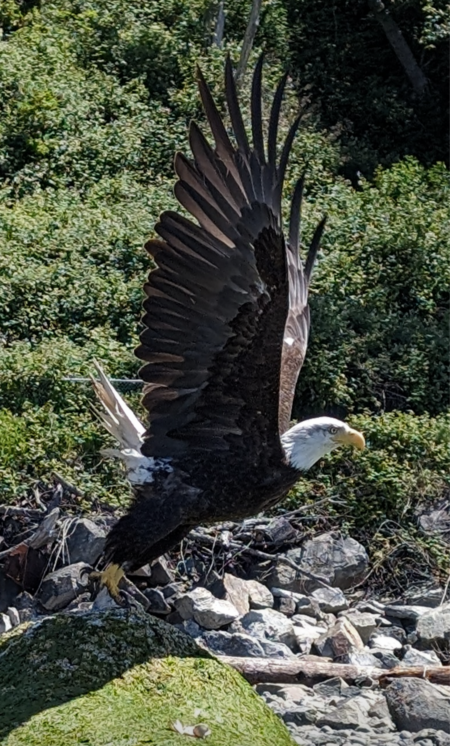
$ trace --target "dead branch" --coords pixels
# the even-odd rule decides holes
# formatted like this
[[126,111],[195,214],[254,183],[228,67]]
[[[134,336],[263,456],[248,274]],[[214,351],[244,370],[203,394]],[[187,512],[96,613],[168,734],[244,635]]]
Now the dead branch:
[[297,658],[299,659],[252,658],[228,656],[217,656],[221,661],[231,666],[242,674],[246,680],[252,684],[263,683],[300,683],[305,680],[315,682],[338,676],[350,684],[368,678],[379,681],[382,686],[386,686],[392,679],[400,677],[414,677],[425,678],[433,683],[450,685],[450,666],[414,667],[398,667],[388,670],[367,666],[360,666],[336,663],[317,658],[316,660]]

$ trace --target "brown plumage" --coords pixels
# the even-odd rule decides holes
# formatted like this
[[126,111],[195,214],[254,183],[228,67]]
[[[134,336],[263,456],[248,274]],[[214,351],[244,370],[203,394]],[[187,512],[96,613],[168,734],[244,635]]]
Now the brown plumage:
[[128,514],[119,521],[108,537],[106,557],[109,562],[136,568],[165,552],[198,523],[241,518],[258,512],[278,502],[297,479],[299,471],[289,464],[280,436],[289,424],[296,382],[306,351],[309,323],[307,300],[309,282],[325,221],[318,225],[303,265],[298,252],[303,179],[294,188],[287,243],[282,233],[281,196],[287,161],[299,120],[294,121],[278,159],[277,154],[278,123],[286,76],[279,83],[271,110],[266,149],[264,145],[261,111],[261,82],[262,58],[254,73],[251,100],[253,144],[249,143],[239,107],[230,60],[226,62],[225,89],[235,144],[231,142],[202,74],[198,73],[200,94],[215,144],[212,148],[194,122],[190,128],[191,160],[178,153],[175,159],[177,200],[195,219],[190,221],[176,212],[164,212],[155,228],[160,238],[149,241],[145,247],[158,264],[145,285],[144,328],[136,355],[143,363],[140,374],[145,383],[143,402],[149,413],[149,425],[142,442],[138,477],[129,470],[136,496]]

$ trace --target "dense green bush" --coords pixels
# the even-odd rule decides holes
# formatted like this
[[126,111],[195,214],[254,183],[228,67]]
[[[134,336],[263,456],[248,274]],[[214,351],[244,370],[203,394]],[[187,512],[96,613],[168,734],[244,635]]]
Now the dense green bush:
[[448,157],[448,42],[449,26],[448,4],[443,0],[393,0],[383,3],[394,19],[429,82],[429,94],[421,101],[414,96],[414,91],[383,30],[372,14],[367,0],[285,0],[288,21],[291,64],[296,75],[299,91],[319,108],[325,127],[334,129],[344,146],[343,172],[355,179],[359,170],[369,177],[378,164],[388,165],[407,155],[415,155],[428,165]]
[[[173,156],[176,148],[186,148],[189,118],[203,119],[196,90],[195,67],[199,62],[219,102],[223,106],[223,64],[226,51],[237,61],[250,7],[248,0],[232,0],[226,5],[225,48],[210,47],[215,10],[207,0],[152,0],[144,5],[140,0],[0,0],[0,246],[0,500],[16,500],[57,472],[83,492],[83,508],[98,498],[119,504],[130,495],[119,465],[104,461],[99,450],[107,441],[90,410],[93,399],[89,386],[66,379],[89,376],[97,357],[113,376],[135,377],[139,366],[132,353],[139,335],[142,285],[152,264],[142,249],[162,209],[173,209]],[[410,152],[431,163],[439,148],[435,126],[440,110],[430,118],[430,147],[424,150],[422,132],[410,134],[421,118],[397,72],[385,76],[393,56],[360,3],[336,7],[304,0],[295,7],[287,0],[276,0],[264,6],[250,68],[263,48],[266,55],[263,97],[269,106],[274,85],[291,52],[304,103],[321,103],[306,112],[294,149],[286,186],[287,200],[297,177],[307,168],[304,214],[304,244],[325,211],[329,222],[312,287],[312,335],[294,409],[297,417],[327,413],[352,418],[369,437],[369,450],[350,460],[344,452],[324,461],[292,494],[291,503],[338,494],[345,506],[332,505],[327,520],[371,542],[374,556],[392,543],[388,528],[400,524],[418,546],[422,540],[415,528],[414,504],[436,500],[448,484],[447,373],[449,260],[445,234],[448,179],[442,164],[427,169],[412,157],[378,170],[371,182],[359,177],[355,188],[342,179],[351,156],[354,169],[393,161]],[[431,80],[441,68],[442,20],[440,0],[429,6],[415,0],[399,15],[417,50],[422,45]],[[300,105],[294,87],[287,91],[279,134],[284,136]],[[360,49],[375,39],[374,55],[382,48],[379,70],[374,74],[372,53],[365,58]],[[249,75],[242,90],[244,117],[248,119]],[[432,563],[443,566],[442,555],[436,549]],[[139,412],[137,393],[130,400]],[[416,23],[418,4],[423,16]]]

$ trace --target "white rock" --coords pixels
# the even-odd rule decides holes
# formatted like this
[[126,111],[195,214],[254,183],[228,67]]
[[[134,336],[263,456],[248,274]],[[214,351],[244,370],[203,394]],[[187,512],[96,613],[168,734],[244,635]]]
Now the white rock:
[[239,617],[239,613],[235,607],[228,601],[215,598],[207,589],[199,587],[185,594],[178,599],[175,605],[175,608],[184,620],[193,618],[200,626],[206,629],[217,629],[230,623]]
[[428,609],[419,619],[417,623],[416,629],[420,642],[427,644],[440,643],[450,641],[450,602],[448,602],[434,609]]
[[18,611],[17,608],[13,607],[8,607],[7,610],[7,614],[10,620],[13,627],[18,626],[20,623],[20,616]]
[[387,636],[381,635],[374,635],[369,639],[369,644],[370,648],[376,648],[381,650],[388,651],[392,652],[396,650],[399,650],[403,647],[401,642],[395,638]]
[[10,618],[7,614],[1,613],[0,614],[0,634],[7,632],[12,629],[12,624]]

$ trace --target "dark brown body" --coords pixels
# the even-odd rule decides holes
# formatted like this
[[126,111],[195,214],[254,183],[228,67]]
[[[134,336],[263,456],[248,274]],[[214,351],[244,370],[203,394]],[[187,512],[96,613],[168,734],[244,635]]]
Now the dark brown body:
[[241,520],[272,507],[283,498],[298,478],[298,472],[280,459],[277,464],[258,463],[252,471],[242,468],[223,453],[220,458],[216,458],[210,463],[202,459],[191,459],[189,464],[174,463],[172,472],[163,471],[155,472],[153,483],[136,488],[132,510],[118,522],[109,534],[106,549],[107,561],[126,566],[127,571],[134,570],[155,559],[178,543],[195,526],[229,520]]

